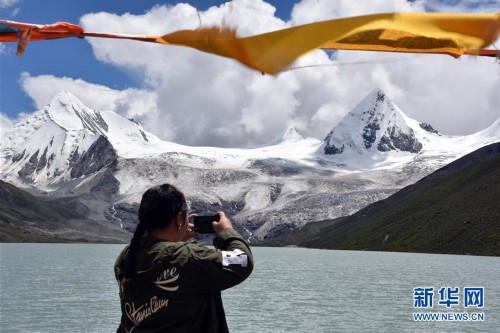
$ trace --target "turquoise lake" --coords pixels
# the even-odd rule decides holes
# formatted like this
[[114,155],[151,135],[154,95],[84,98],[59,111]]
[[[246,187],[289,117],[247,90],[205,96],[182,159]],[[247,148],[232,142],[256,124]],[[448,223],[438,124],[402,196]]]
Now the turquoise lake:
[[[320,250],[296,248],[254,248],[255,268],[250,278],[238,286],[222,293],[230,332],[486,332],[497,332],[500,325],[500,258],[425,254]],[[115,332],[120,318],[118,291],[113,272],[114,260],[125,245],[53,244],[0,244],[0,332]],[[414,288],[433,288],[433,307],[414,307],[417,297]],[[476,303],[465,307],[465,290],[469,287],[482,288],[483,307]],[[417,313],[444,313],[448,319],[456,317],[462,320],[415,321],[413,315]],[[439,302],[447,300],[438,291],[443,288],[459,291],[453,295],[459,301],[458,305],[447,306]],[[478,320],[463,320],[464,315],[482,314]]]

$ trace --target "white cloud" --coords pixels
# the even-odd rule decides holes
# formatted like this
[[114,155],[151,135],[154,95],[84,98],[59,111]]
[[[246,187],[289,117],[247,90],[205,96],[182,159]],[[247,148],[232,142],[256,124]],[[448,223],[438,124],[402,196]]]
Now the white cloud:
[[11,7],[21,2],[21,0],[0,0],[0,8],[6,8]]
[[16,121],[7,116],[2,113],[0,113],[0,137],[2,137],[4,133],[5,133],[11,128],[12,128]]
[[372,0],[368,1],[364,0],[302,0],[293,7],[292,16],[292,21],[293,25],[305,24],[317,21],[327,20],[336,18],[392,12],[406,12],[423,11],[423,1],[417,1],[409,3],[405,0]]
[[[73,79],[49,76],[25,77],[21,80],[27,92],[38,103],[46,103],[58,90],[71,88],[89,107],[114,110],[127,117],[134,116],[149,130],[162,138],[185,144],[228,146],[249,146],[265,144],[286,130],[288,126],[295,125],[303,135],[323,139],[336,123],[362,99],[376,87],[382,88],[411,117],[431,124],[442,132],[452,134],[468,134],[489,126],[498,116],[499,94],[500,89],[498,63],[491,59],[465,58],[457,60],[447,56],[415,55],[344,51],[336,53],[335,59],[330,59],[323,51],[316,51],[300,59],[295,66],[321,65],[317,67],[292,70],[274,77],[263,76],[242,66],[234,61],[185,48],[127,41],[117,41],[88,38],[98,59],[107,64],[138,72],[143,81],[144,89],[119,91]],[[203,25],[224,23],[236,28],[242,36],[280,29],[293,25],[338,17],[394,11],[423,11],[430,1],[378,0],[369,1],[353,0],[304,0],[294,5],[290,22],[285,22],[274,16],[275,7],[261,0],[236,0],[217,7],[212,7],[200,13]],[[193,29],[200,26],[196,9],[186,3],[173,6],[157,6],[142,15],[99,13],[86,15],[80,20],[86,31],[103,31],[134,34],[160,35],[179,29]]]
[[7,16],[14,17],[18,15],[21,10],[21,7],[15,5],[20,5],[22,1],[23,0],[0,0],[0,9],[2,9],[4,18]]
[[425,8],[430,11],[445,12],[466,12],[489,13],[496,13],[500,12],[500,2],[497,0],[455,0],[451,1],[441,0],[426,0],[425,3]]
[[[37,108],[40,108],[47,104],[57,93],[63,90],[67,90],[77,97],[87,106],[96,110],[106,111],[111,110],[116,112],[122,116],[128,118],[133,118],[141,123],[147,128],[153,126],[158,116],[157,96],[156,92],[131,88],[123,90],[114,90],[105,86],[89,83],[80,79],[76,79],[65,77],[62,78],[49,75],[32,76],[28,73],[23,73],[21,77],[20,82],[24,90],[33,100]],[[164,134],[166,139],[172,138],[172,133],[165,131]]]

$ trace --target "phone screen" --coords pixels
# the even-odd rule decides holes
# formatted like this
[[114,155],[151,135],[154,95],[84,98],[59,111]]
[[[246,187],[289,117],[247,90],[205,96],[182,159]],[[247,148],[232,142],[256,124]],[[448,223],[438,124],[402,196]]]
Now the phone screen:
[[212,222],[217,221],[219,221],[219,216],[217,215],[213,215],[211,216],[195,216],[192,221],[194,226],[193,230],[201,234],[211,233],[215,233],[217,232],[213,229]]

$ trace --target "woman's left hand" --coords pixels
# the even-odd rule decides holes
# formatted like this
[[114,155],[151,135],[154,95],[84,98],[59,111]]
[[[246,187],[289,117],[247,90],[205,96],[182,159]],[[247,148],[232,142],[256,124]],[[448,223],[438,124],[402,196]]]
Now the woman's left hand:
[[188,222],[188,227],[182,241],[187,241],[198,236],[201,235],[193,230],[194,226],[191,222],[190,222],[194,216],[196,216],[196,214],[192,214],[187,217]]

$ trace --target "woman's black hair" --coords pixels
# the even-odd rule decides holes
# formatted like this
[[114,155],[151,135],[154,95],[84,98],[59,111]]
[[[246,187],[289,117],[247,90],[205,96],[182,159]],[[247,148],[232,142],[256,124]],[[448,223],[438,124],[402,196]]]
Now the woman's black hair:
[[184,194],[174,186],[169,184],[163,184],[149,189],[143,194],[138,214],[139,222],[130,243],[129,249],[126,257],[123,263],[123,278],[127,279],[133,277],[136,273],[135,261],[136,253],[142,238],[146,231],[167,227],[180,212],[186,219],[187,215],[187,204]]

